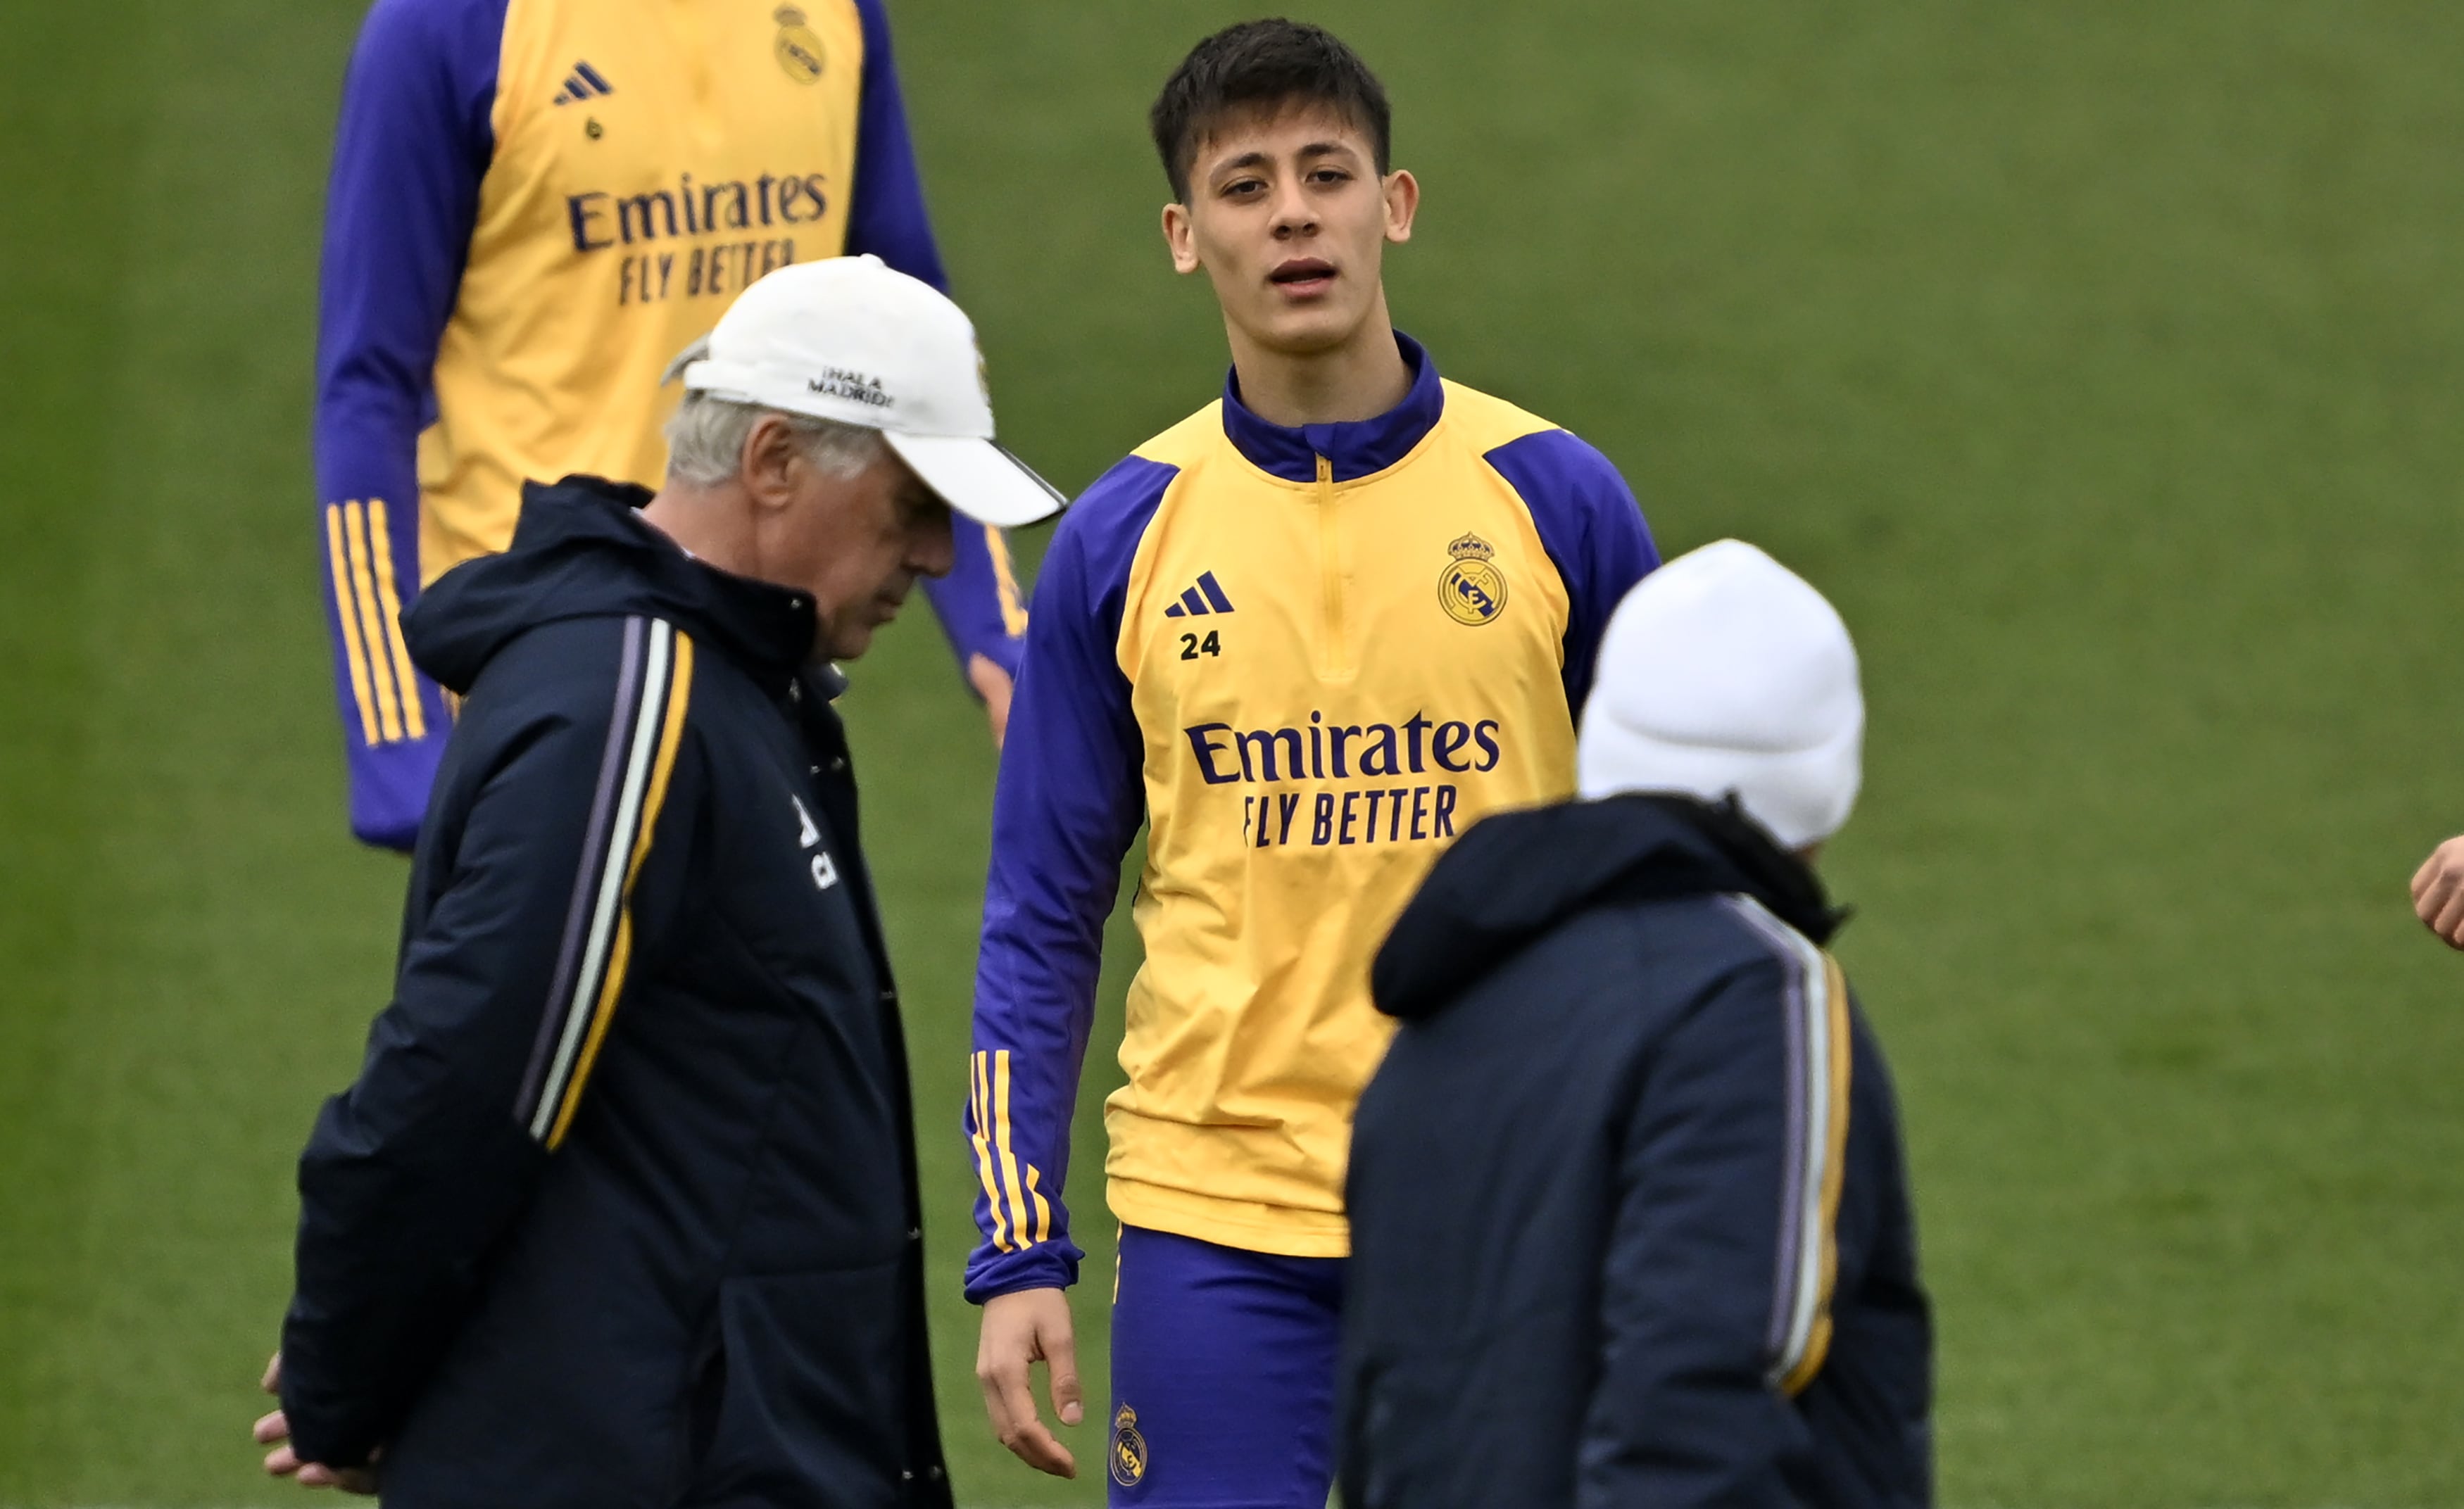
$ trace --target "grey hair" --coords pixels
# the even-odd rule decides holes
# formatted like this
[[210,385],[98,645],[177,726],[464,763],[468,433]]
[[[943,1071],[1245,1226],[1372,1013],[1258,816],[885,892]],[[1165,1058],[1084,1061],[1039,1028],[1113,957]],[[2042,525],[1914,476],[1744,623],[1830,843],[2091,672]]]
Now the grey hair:
[[713,487],[736,477],[740,467],[745,443],[756,424],[772,414],[784,421],[798,439],[807,459],[826,475],[844,479],[862,473],[888,451],[880,430],[716,397],[698,390],[688,390],[664,428],[670,447],[669,473],[686,483]]

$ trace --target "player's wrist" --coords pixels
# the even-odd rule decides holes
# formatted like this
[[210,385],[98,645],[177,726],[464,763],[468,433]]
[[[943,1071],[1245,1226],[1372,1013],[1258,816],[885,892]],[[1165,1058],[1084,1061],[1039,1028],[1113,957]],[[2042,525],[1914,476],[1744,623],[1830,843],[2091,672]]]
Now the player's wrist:
[[970,1285],[964,1294],[968,1301],[979,1307],[987,1305],[998,1300],[1021,1294],[1044,1291],[1064,1292],[1075,1286],[1074,1279],[1064,1280],[1043,1278],[1026,1278],[1001,1284],[980,1287]]
[[1066,1290],[1076,1285],[1083,1254],[1063,1236],[1013,1253],[979,1251],[969,1265],[963,1296],[969,1302],[980,1306],[1003,1296],[1037,1289]]
[[987,1310],[1006,1301],[1032,1301],[1043,1303],[1043,1296],[1058,1296],[1066,1298],[1067,1290],[1058,1285],[1033,1284],[1027,1286],[1005,1290],[989,1296],[981,1302]]

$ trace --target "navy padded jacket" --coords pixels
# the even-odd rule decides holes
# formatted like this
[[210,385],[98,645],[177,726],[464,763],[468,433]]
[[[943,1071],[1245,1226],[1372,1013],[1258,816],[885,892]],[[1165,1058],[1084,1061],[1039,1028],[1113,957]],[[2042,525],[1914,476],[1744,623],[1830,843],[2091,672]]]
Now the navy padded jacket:
[[388,1505],[949,1504],[929,1375],[908,1073],[897,1002],[865,863],[833,671],[806,667],[816,623],[809,598],[699,564],[638,516],[643,490],[574,477],[528,491],[513,550],[451,571],[407,615],[407,642],[422,669],[464,697],[413,860],[397,977],[355,1083],[325,1104],[301,1161],[296,1290],[284,1326],[282,1401],[304,1459],[377,1465]]
[[1358,1108],[1348,1190],[1352,1229],[1340,1417],[1344,1498],[1353,1509],[1683,1509],[1686,1506],[1916,1506],[1930,1503],[1930,1340],[1893,1094],[1879,1047],[1820,945],[1837,924],[1811,872],[1732,810],[1676,798],[1626,797],[1503,815],[1482,821],[1441,859],[1375,959],[1374,994],[1404,1025]]

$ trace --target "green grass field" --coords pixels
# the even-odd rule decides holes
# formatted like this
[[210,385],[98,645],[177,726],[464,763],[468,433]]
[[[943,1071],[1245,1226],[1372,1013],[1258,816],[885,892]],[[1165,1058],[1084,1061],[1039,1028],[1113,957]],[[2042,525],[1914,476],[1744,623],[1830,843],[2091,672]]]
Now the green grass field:
[[[2464,824],[2454,641],[2464,572],[2464,10],[2242,0],[1825,8],[1757,0],[1318,9],[1385,73],[1427,209],[1391,276],[1396,310],[1449,372],[1579,428],[1623,466],[1671,553],[1729,533],[1758,540],[1834,594],[1862,643],[1872,709],[1868,795],[1829,867],[1861,915],[1840,949],[1897,1061],[1941,1325],[1939,1461],[1948,1506],[2418,1506],[2463,1502],[2464,968],[2410,922],[2404,881],[2431,842]],[[0,21],[0,1505],[280,1503],[244,1436],[286,1289],[291,1165],[319,1099],[345,1081],[386,984],[405,866],[346,842],[312,548],[306,431],[318,217],[333,102],[359,0],[139,0],[114,7],[13,6]],[[960,293],[985,331],[1006,439],[1070,486],[1211,394],[1222,359],[1209,303],[1160,257],[1143,106],[1183,46],[1235,10],[1109,0],[1061,9],[900,0],[902,59],[935,208]],[[848,702],[916,1049],[946,1432],[967,1503],[1094,1504],[1099,1487],[1037,1480],[990,1442],[973,1394],[974,1315],[956,1298],[971,1183],[955,1131],[993,759],[930,623],[890,634]],[[1089,1178],[1078,1192],[1098,1272],[1111,1261]],[[1102,1313],[1080,1313],[1100,1388]]]

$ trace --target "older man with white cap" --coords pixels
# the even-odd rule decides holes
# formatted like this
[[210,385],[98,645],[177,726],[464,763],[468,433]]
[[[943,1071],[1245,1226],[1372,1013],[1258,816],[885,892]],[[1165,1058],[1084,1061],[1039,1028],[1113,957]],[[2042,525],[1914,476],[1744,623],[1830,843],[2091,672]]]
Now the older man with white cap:
[[410,654],[463,701],[416,850],[397,975],[355,1083],[326,1104],[301,1162],[296,1288],[268,1384],[283,1404],[256,1428],[272,1472],[421,1505],[947,1504],[924,1321],[919,1207],[900,1015],[863,854],[832,661],[859,656],[916,581],[950,568],[954,510],[984,524],[1020,525],[1054,512],[1055,494],[997,444],[972,326],[943,295],[869,257],[787,267],[751,287],[683,363],[670,472],[660,492],[580,476],[529,490],[511,551],[456,567],[423,596],[405,623]]
[[1374,994],[1404,1025],[1357,1112],[1348,1191],[1353,1236],[1342,1399],[1345,1500],[1353,1509],[1463,1506],[1918,1505],[1930,1502],[1930,1345],[1895,1104],[1880,1050],[1825,944],[1838,925],[1810,861],[1847,818],[1859,786],[1863,711],[1856,654],[1840,618],[1815,589],[1753,546],[1727,539],[1672,561],[1630,591],[1607,628],[1579,741],[1580,801],[1486,819],[1441,859],[1376,957]]

